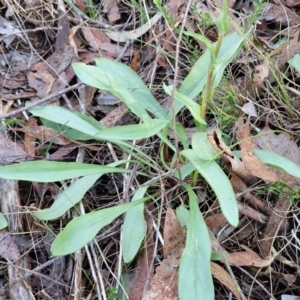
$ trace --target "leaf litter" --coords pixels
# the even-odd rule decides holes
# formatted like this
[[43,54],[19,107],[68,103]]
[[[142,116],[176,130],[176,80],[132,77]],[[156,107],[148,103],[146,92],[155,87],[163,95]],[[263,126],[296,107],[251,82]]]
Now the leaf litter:
[[[215,278],[216,299],[223,299],[230,290],[236,299],[242,299],[236,281],[244,294],[253,299],[279,298],[283,293],[291,295],[300,293],[298,250],[299,241],[298,204],[290,201],[297,196],[298,179],[264,164],[255,154],[255,149],[269,150],[285,157],[300,165],[298,112],[299,74],[287,65],[294,54],[299,54],[299,1],[272,2],[257,6],[247,1],[234,1],[230,2],[231,16],[230,32],[235,32],[237,27],[245,26],[255,9],[260,13],[250,37],[240,54],[227,71],[230,88],[224,93],[221,85],[217,92],[224,97],[213,99],[216,110],[210,124],[218,124],[234,142],[225,142],[213,131],[209,139],[224,164],[239,202],[239,211],[243,216],[237,229],[230,227],[220,212],[218,203],[209,190],[204,192],[205,204],[200,204],[205,216],[205,221],[213,236],[218,237],[219,248],[212,248],[217,252],[228,251],[227,263],[232,266],[232,272],[228,272],[225,262],[212,262],[212,273]],[[84,1],[57,1],[57,6],[43,1],[30,1],[23,6],[20,1],[4,2],[0,18],[1,52],[0,56],[1,92],[1,115],[13,112],[28,101],[33,102],[54,94],[55,105],[90,114],[106,127],[134,122],[133,117],[124,119],[129,110],[117,100],[113,102],[109,100],[110,110],[105,110],[99,103],[104,92],[93,89],[82,93],[74,91],[55,97],[57,93],[76,81],[70,64],[75,61],[90,63],[99,56],[118,60],[132,67],[148,85],[152,85],[155,97],[164,98],[158,89],[164,80],[172,82],[178,35],[176,31],[186,11],[186,1],[169,1],[166,7],[171,17],[169,21],[152,5],[147,21],[129,5],[120,1],[103,1],[91,7]],[[46,226],[32,217],[29,211],[50,207],[60,188],[65,189],[69,182],[60,182],[58,186],[1,180],[1,210],[8,218],[9,229],[1,232],[1,255],[6,262],[1,266],[6,272],[5,286],[0,298],[21,299],[21,295],[27,299],[68,299],[73,292],[75,299],[97,297],[94,287],[102,280],[94,276],[91,284],[93,262],[82,264],[83,271],[91,277],[85,278],[78,272],[72,272],[74,265],[80,265],[80,260],[68,257],[52,261],[49,245],[53,238],[52,232],[59,233],[59,223],[51,222]],[[169,205],[163,213],[162,228],[156,228],[157,208],[147,206],[146,215],[148,231],[141,251],[133,264],[122,266],[126,279],[126,285],[116,276],[119,256],[120,222],[95,237],[101,250],[101,265],[97,268],[102,277],[103,291],[108,293],[121,285],[130,299],[141,299],[143,292],[147,299],[177,299],[178,266],[184,246],[185,233]],[[19,113],[14,116],[19,122],[1,129],[0,142],[0,164],[6,164],[41,158],[74,161],[81,148],[87,152],[86,161],[112,162],[114,154],[107,144],[78,142],[41,124],[39,119],[27,118]],[[219,16],[220,1],[205,2],[195,1],[194,7],[188,12],[190,19],[184,25],[187,30],[202,31],[206,37],[213,39],[216,34],[211,23]],[[86,211],[92,211],[118,198],[120,179],[113,177],[100,179],[84,199]],[[202,42],[189,43],[182,39],[180,59],[187,65],[192,65],[194,60],[206,47]],[[195,127],[185,112],[177,117],[190,136]],[[285,190],[274,192],[274,182],[286,184]],[[233,150],[241,150],[241,159],[228,148],[235,142],[239,145]],[[233,112],[228,112],[226,104],[232,90],[235,105],[227,105]],[[63,226],[76,213],[72,212],[59,220]],[[223,116],[231,114],[240,121],[235,125]],[[178,74],[184,79],[187,70],[179,65]],[[107,181],[112,181],[114,186],[112,194],[107,188]],[[246,124],[237,107],[248,116]],[[172,140],[177,138],[174,132],[169,135]],[[153,237],[163,232],[157,242]],[[271,275],[275,285],[264,275]],[[71,285],[75,277],[79,286]],[[136,275],[131,284],[129,279],[132,274]],[[156,148],[149,144],[145,149]],[[147,284],[149,289],[140,292]],[[245,274],[236,267],[244,268]]]

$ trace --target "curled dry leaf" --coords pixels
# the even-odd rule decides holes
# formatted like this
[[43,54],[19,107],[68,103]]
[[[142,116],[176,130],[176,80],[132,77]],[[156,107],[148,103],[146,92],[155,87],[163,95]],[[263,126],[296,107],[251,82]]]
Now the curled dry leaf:
[[212,275],[217,279],[231,291],[237,299],[241,299],[241,297],[237,288],[234,281],[228,272],[223,269],[222,267],[217,264],[213,262],[211,262],[211,267]]
[[229,170],[229,172],[233,172],[238,175],[242,178],[248,183],[250,184],[254,184],[257,180],[254,176],[250,174],[249,170],[246,169],[244,165],[238,158],[234,156],[228,146],[222,140],[220,135],[218,135],[215,131],[207,135],[208,139],[216,151],[221,154],[221,158],[227,166]]
[[249,120],[244,124],[244,122],[241,118],[238,122],[236,127],[238,139],[241,143],[240,146],[241,148],[242,160],[245,166],[249,171],[253,175],[257,177],[265,180],[274,181],[278,181],[278,178],[271,168],[268,167],[264,164],[255,156],[253,151],[254,145],[253,139],[251,139],[250,131]]
[[264,259],[260,257],[255,253],[253,252],[241,251],[239,252],[235,252],[230,254],[227,260],[230,265],[237,266],[251,266],[260,268],[268,266],[273,262],[274,258]]

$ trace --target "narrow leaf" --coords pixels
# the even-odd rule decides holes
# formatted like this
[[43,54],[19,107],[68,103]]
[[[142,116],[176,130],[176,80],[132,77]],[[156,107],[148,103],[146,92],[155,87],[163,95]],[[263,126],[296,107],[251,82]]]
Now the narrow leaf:
[[300,56],[299,54],[295,54],[292,58],[292,59],[289,60],[289,64],[296,69],[297,72],[300,73]]
[[1,230],[5,229],[8,225],[7,219],[6,218],[1,212],[0,214],[0,230]]
[[17,164],[0,167],[0,178],[15,180],[19,180],[41,182],[52,182],[64,180],[83,176],[96,175],[102,175],[108,173],[114,173],[119,172],[126,173],[131,171],[126,169],[99,165],[92,165],[88,164],[71,162],[67,163],[63,162],[43,161],[33,161],[31,162],[17,163]]
[[58,236],[54,239],[51,249],[52,255],[57,256],[66,255],[75,252],[83,247],[92,240],[101,229],[112,222],[118,217],[130,209],[139,204],[145,202],[149,197],[136,201],[114,207],[104,209],[94,212],[83,215],[72,220]]
[[300,167],[295,163],[289,159],[285,157],[271,151],[264,150],[254,149],[254,153],[261,161],[267,165],[275,168],[285,172],[295,177],[300,178]]
[[[134,80],[131,75],[133,71],[130,69],[130,75],[124,73],[124,69],[118,76],[119,69],[126,67],[122,64],[119,64],[123,66],[116,68],[116,63],[111,60],[107,61],[104,58],[100,60],[105,63],[105,67],[100,67],[101,63],[97,59],[97,67],[93,66],[88,66],[82,63],[73,63],[72,66],[76,74],[84,83],[109,92],[118,98],[137,116],[144,121],[150,116],[146,111],[147,110],[152,113],[157,117],[161,119],[167,119],[167,116],[163,109],[152,95],[143,82],[136,74]],[[112,65],[109,67],[106,65]]]
[[150,137],[156,134],[164,128],[165,128],[169,121],[165,120],[154,119],[150,119],[145,123],[136,125],[132,125],[120,126],[109,128],[102,130],[96,135],[97,139],[108,140],[112,141],[113,140],[131,140],[142,139]]
[[[186,78],[185,78],[180,87],[179,92],[187,96],[192,99],[200,93],[201,93],[206,83],[207,77],[208,72],[210,67],[211,61],[209,49],[208,48],[195,64]],[[213,85],[213,89],[219,84],[221,79],[223,75],[224,70],[229,63],[234,59],[238,52],[244,40],[245,39],[235,32],[225,36],[220,49],[219,54],[216,60],[216,64],[213,77],[214,78]],[[214,47],[217,46],[215,42]]]
[[[122,233],[123,233],[123,259],[126,264],[133,260],[138,251],[145,236],[146,230],[146,223],[144,217],[144,203],[142,203],[130,209],[126,214],[124,221]],[[130,202],[133,202],[143,198],[148,186],[146,186],[138,189]]]
[[199,299],[214,300],[214,288],[212,279],[210,263],[211,251],[211,246],[210,239],[207,227],[199,210],[197,197],[188,184],[186,187],[188,192],[190,209],[188,220],[186,244],[180,261],[179,272],[179,298],[183,300],[194,299]]
[[238,207],[234,192],[230,183],[227,177],[223,171],[216,162],[212,161],[208,162],[208,161],[203,160],[197,156],[194,150],[189,149],[181,151],[181,154],[185,156],[194,166],[196,169],[204,178],[211,187],[215,193],[219,201],[221,208],[222,212],[228,221],[231,225],[236,227],[239,222],[238,211]]
[[72,183],[67,189],[60,193],[50,208],[44,209],[40,211],[35,212],[31,213],[37,218],[43,220],[52,220],[58,218],[68,211],[72,207],[76,205],[83,197],[85,194],[94,184],[101,175],[97,174],[92,176],[86,176],[79,179]]
[[95,134],[99,133],[99,129],[91,124],[86,120],[80,117],[73,112],[63,108],[56,106],[48,105],[50,106],[38,106],[33,108],[29,110],[34,116],[42,117],[43,118],[59,124],[65,125],[83,133],[90,136],[94,136]]
[[[200,116],[201,106],[197,103],[187,96],[179,92],[175,91],[174,95],[175,99],[183,104],[190,112],[196,121],[197,121],[201,124],[206,125],[206,122]],[[164,83],[164,88],[165,92],[169,95],[171,95],[172,91],[172,86],[166,86]]]
[[207,132],[197,132],[192,135],[192,148],[199,158],[209,161],[215,159],[217,156],[217,151],[215,150],[210,142],[207,137]]

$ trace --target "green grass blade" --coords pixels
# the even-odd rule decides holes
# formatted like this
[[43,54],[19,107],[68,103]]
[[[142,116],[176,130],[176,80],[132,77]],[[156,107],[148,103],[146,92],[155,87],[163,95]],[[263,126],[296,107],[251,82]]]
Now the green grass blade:
[[[126,264],[132,261],[137,253],[145,236],[146,230],[147,229],[146,222],[144,216],[144,203],[142,203],[130,209],[126,214],[124,221],[122,233],[123,233],[123,248],[122,246],[123,254],[123,259]],[[148,186],[145,186],[138,189],[133,197],[131,201],[132,202],[136,201],[144,197],[145,192],[147,191]]]
[[41,182],[54,182],[74,178],[83,176],[96,175],[102,175],[108,173],[114,173],[119,172],[126,173],[131,171],[126,169],[99,165],[93,165],[81,163],[70,162],[66,163],[64,162],[42,161],[33,161],[31,162],[17,163],[17,164],[0,167],[0,178],[15,180],[19,180]]
[[179,298],[183,300],[197,299],[214,300],[214,287],[212,279],[210,264],[211,252],[211,246],[210,239],[207,227],[199,210],[197,197],[188,184],[186,188],[188,192],[190,209],[187,226],[187,235],[185,248],[181,257],[179,269],[179,279],[178,283],[179,293]]
[[188,149],[181,151],[181,154],[187,158],[195,167],[197,171],[201,174],[214,191],[219,201],[221,208],[222,212],[228,221],[231,225],[236,227],[239,223],[238,208],[237,202],[230,182],[227,177],[223,171],[215,161],[210,161],[210,162],[203,160],[197,156],[194,150]]
[[73,253],[82,248],[93,239],[100,230],[104,227],[112,222],[118,217],[126,212],[133,207],[142,203],[149,199],[149,197],[136,201],[114,207],[104,209],[94,212],[83,215],[72,220],[58,236],[54,239],[51,249],[52,255],[57,256],[65,255]]
[[94,184],[101,175],[96,175],[90,176],[85,176],[77,180],[70,185],[67,189],[60,193],[50,208],[44,209],[40,211],[35,212],[31,213],[37,218],[41,220],[52,220],[58,218],[68,211],[71,208],[77,204],[82,199],[85,194]]

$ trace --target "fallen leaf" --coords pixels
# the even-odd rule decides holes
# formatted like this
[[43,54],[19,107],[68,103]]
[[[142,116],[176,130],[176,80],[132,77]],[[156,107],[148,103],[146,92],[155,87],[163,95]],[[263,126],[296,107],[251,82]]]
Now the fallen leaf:
[[72,142],[66,137],[62,135],[64,134],[60,134],[56,131],[50,128],[43,126],[27,126],[23,128],[16,128],[15,131],[23,132],[27,135],[29,135],[35,139],[39,139],[42,143],[48,142],[52,142],[59,145],[68,145]]
[[268,21],[273,21],[279,23],[280,23],[281,27],[282,25],[290,27],[297,26],[300,24],[300,16],[298,16],[295,12],[288,8],[283,6],[282,4],[266,3],[263,10],[263,14],[261,15],[261,19],[264,19]]
[[120,104],[120,105],[107,114],[105,117],[100,120],[100,123],[106,126],[107,127],[112,127],[128,112],[128,108],[123,104]]
[[165,257],[160,266],[156,267],[156,272],[150,284],[151,288],[146,295],[145,300],[149,300],[153,299],[158,300],[171,300],[178,299],[178,273],[179,261],[184,247],[185,237],[184,233],[181,227],[173,210],[168,207],[166,215],[165,223],[164,228],[164,253]]
[[236,128],[238,139],[241,143],[240,145],[242,157],[242,160],[245,166],[249,171],[253,175],[257,177],[265,180],[274,181],[279,181],[276,175],[271,168],[268,167],[259,160],[254,154],[253,150],[254,146],[253,139],[251,139],[249,123],[248,119],[245,124],[242,119],[238,121]]
[[28,157],[27,153],[22,149],[17,145],[19,144],[12,142],[8,137],[7,139],[1,131],[0,132],[0,164],[2,165],[9,164],[15,162],[20,162],[26,160]]
[[262,87],[264,86],[264,83],[269,76],[269,69],[268,65],[264,63],[265,64],[261,64],[254,67],[253,72],[253,78],[252,80],[255,88]]
[[[129,299],[132,300],[138,300],[142,299],[144,288],[149,276],[149,271],[151,276],[150,279],[153,277],[154,271],[153,265],[150,270],[151,263],[154,253],[154,247],[155,243],[154,240],[153,235],[150,234],[150,237],[146,239],[146,245],[138,255],[135,278],[130,288]],[[153,219],[152,215],[146,214],[145,216],[147,224],[148,233],[150,233],[150,229],[153,225]],[[152,212],[153,209],[153,204],[147,202],[147,209]]]
[[97,51],[100,49],[102,49],[102,44],[105,43],[110,43],[110,40],[102,31],[94,29],[86,28],[81,30],[85,39],[88,43],[91,48],[95,51]]
[[[33,136],[27,133],[25,133],[24,138],[24,143],[25,149],[29,156],[34,157],[35,157],[35,151],[36,143],[35,145],[36,138]],[[26,128],[30,128],[36,126],[37,126],[37,120],[34,118],[29,118],[29,119],[26,124]]]
[[107,14],[107,19],[108,17],[109,22],[114,22],[120,19],[121,15],[120,17],[118,2],[117,0],[112,1],[110,0],[103,0],[102,3],[103,7],[103,11]]
[[15,242],[14,238],[9,232],[5,231],[0,231],[0,256],[8,260],[14,261],[18,259],[20,257],[20,253],[18,247]]
[[254,102],[249,102],[245,104],[244,104],[242,108],[241,109],[244,113],[251,117],[258,117],[256,109],[253,103]]
[[222,267],[217,264],[213,262],[211,262],[211,267],[212,275],[230,290],[238,300],[242,298],[241,297],[238,290],[236,285],[234,281],[228,272],[223,269]]
[[299,7],[300,5],[300,0],[286,0],[286,5],[289,7]]
[[260,268],[268,266],[273,262],[274,258],[264,259],[263,259],[256,254],[245,251],[236,251],[238,252],[230,253],[228,258],[227,259],[227,260],[230,265],[237,266],[251,266]]

